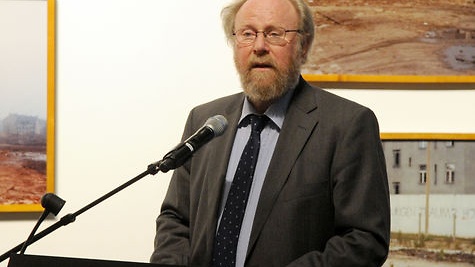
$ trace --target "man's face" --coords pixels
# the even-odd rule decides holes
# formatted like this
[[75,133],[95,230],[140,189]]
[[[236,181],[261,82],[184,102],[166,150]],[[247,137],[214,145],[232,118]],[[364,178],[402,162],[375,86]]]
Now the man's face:
[[[296,84],[298,80],[300,72],[300,67],[302,63],[302,50],[300,46],[298,33],[294,32],[288,32],[285,36],[286,42],[281,45],[269,44],[265,39],[263,33],[258,33],[255,41],[251,44],[243,44],[238,42],[235,37],[234,46],[234,60],[239,73],[244,91],[252,102],[271,102],[286,93],[288,89]],[[273,28],[282,28],[286,30],[294,30],[298,29],[298,14],[292,4],[287,0],[248,0],[241,8],[236,15],[235,22],[235,32],[244,29],[249,29],[255,32],[266,31]]]

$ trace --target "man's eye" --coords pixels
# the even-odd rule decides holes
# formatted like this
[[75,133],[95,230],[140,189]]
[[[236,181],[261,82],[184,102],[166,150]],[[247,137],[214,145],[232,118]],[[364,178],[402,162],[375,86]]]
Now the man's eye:
[[274,38],[276,37],[280,37],[281,35],[281,33],[277,31],[271,31],[267,33],[267,36]]
[[242,34],[243,37],[248,38],[255,36],[255,33],[254,32],[249,30],[250,31],[243,31]]

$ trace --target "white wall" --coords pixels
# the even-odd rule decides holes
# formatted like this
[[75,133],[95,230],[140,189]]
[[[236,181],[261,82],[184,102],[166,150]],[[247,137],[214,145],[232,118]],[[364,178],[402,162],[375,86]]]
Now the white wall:
[[[475,195],[458,195],[440,194],[438,195],[431,195],[428,202],[429,206],[428,213],[428,233],[434,235],[453,236],[454,232],[457,237],[471,238],[475,237],[475,229],[473,226],[475,223],[475,209],[474,205]],[[426,209],[426,195],[391,195],[391,228],[392,232],[414,233],[425,233]]]
[[[148,164],[157,160],[179,141],[188,111],[197,104],[238,91],[239,83],[233,67],[231,50],[227,45],[221,30],[219,13],[226,0],[182,1],[132,0],[57,0],[56,167],[57,194],[68,201],[59,216],[74,212],[88,203],[145,170]],[[29,247],[26,253],[147,262],[152,251],[155,219],[170,177],[168,173],[146,177],[119,194],[79,217],[76,222],[57,231]],[[359,90],[335,90],[336,93],[370,106],[378,116],[382,132],[475,132],[475,124],[472,117],[475,112],[475,90],[441,91]],[[36,215],[6,215],[0,221],[0,253],[24,241],[36,221]],[[49,220],[42,228],[49,226],[55,220]],[[5,260],[0,266],[6,266]]]

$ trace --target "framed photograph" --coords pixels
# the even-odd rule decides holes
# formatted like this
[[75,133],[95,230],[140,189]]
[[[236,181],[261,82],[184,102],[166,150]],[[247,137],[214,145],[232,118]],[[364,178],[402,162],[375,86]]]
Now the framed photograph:
[[38,0],[34,1],[2,0],[0,4],[0,34],[2,40],[0,46],[0,212],[31,212],[42,211],[41,198],[46,192],[54,192],[55,134],[55,90],[54,86],[55,56],[55,0]]
[[[458,262],[473,263],[473,256],[475,229],[475,167],[475,134],[415,133],[381,133],[386,163],[391,203],[391,248],[387,263],[396,266],[410,262],[416,266],[422,262],[429,264],[419,266],[431,266],[434,261],[443,262]],[[455,254],[443,253],[450,250],[458,252]]]
[[444,0],[438,1],[424,0],[410,1],[406,0],[380,1],[374,0],[354,1],[307,0],[311,8],[316,26],[315,40],[308,61],[303,67],[304,78],[310,82],[360,82],[385,83],[475,83],[475,7],[474,1],[456,0]]

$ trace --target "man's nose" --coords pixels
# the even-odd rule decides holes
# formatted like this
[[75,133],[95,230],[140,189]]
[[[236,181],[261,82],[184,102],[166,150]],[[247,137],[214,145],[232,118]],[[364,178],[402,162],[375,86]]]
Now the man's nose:
[[261,32],[260,31],[257,35],[253,45],[254,51],[257,52],[267,51],[268,49],[268,43],[267,45],[265,34]]

